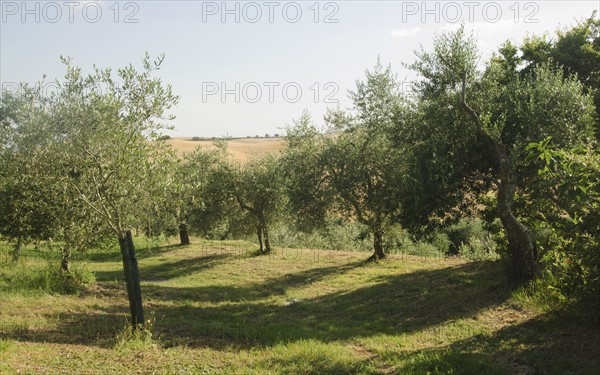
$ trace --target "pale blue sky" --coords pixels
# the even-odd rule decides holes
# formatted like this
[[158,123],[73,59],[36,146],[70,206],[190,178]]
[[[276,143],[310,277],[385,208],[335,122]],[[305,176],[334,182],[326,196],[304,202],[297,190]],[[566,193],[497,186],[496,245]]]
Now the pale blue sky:
[[[63,2],[29,1],[24,9],[22,1],[0,0],[2,14],[0,28],[0,79],[5,87],[17,81],[36,82],[46,73],[49,79],[63,76],[64,70],[58,57],[63,55],[72,57],[77,65],[89,70],[93,65],[116,68],[139,62],[145,50],[154,56],[165,52],[166,59],[160,75],[182,99],[174,112],[176,116],[174,136],[240,136],[281,133],[280,129],[307,108],[319,122],[325,109],[336,105],[324,101],[338,100],[342,107],[348,107],[347,90],[353,88],[355,80],[363,77],[365,69],[373,66],[379,54],[383,63],[391,63],[400,78],[413,79],[413,75],[402,67],[402,62],[411,62],[420,45],[430,47],[433,34],[454,28],[463,22],[477,33],[483,56],[489,56],[506,38],[519,42],[528,33],[550,32],[591,15],[592,11],[600,9],[600,1],[498,1],[494,2],[350,1],[326,2],[306,1],[290,2],[286,1],[226,2],[231,14],[224,13],[223,2],[179,1],[87,1]],[[221,98],[223,85],[240,96],[237,104],[233,92]],[[257,100],[257,88],[263,95]],[[326,18],[337,23],[324,23]]]

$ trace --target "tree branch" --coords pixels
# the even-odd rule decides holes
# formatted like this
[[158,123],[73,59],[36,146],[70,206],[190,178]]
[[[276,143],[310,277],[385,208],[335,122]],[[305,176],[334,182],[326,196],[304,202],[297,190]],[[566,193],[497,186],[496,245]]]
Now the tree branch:
[[483,130],[483,125],[479,116],[475,110],[470,107],[466,100],[466,72],[463,72],[462,76],[462,80],[461,101],[463,106],[467,111],[470,116],[475,122],[477,131],[481,134],[487,137],[492,138]]

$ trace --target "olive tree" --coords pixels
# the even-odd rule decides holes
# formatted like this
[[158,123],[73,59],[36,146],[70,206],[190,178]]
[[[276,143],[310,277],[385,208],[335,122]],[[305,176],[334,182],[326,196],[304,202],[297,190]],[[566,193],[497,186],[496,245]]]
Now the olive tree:
[[42,240],[52,241],[62,246],[61,270],[70,272],[70,261],[73,251],[80,250],[103,239],[105,232],[98,224],[98,220],[77,198],[64,184],[65,180],[73,177],[72,170],[52,157],[48,152],[54,136],[49,126],[49,115],[50,99],[40,95],[39,89],[23,84],[17,92],[3,92],[1,105],[2,139],[2,153],[0,157],[2,168],[0,207],[2,214],[0,218],[0,234],[16,241],[13,258],[18,260],[23,242]]
[[52,196],[45,188],[45,182],[37,176],[40,163],[39,153],[35,150],[40,147],[40,137],[31,137],[30,131],[34,128],[30,121],[39,110],[33,103],[33,96],[30,88],[23,85],[20,91],[15,93],[3,90],[0,102],[0,209],[0,235],[15,242],[15,248],[13,252],[13,260],[17,261],[21,255],[22,244],[29,240],[39,240],[51,237],[53,225],[53,207]]
[[186,154],[180,165],[181,183],[180,197],[181,201],[180,208],[190,226],[191,231],[204,236],[212,236],[217,235],[222,238],[226,237],[229,231],[229,218],[234,217],[237,207],[226,192],[229,190],[231,175],[227,161],[228,156],[225,143],[217,143],[215,149],[205,149],[198,146],[192,153]]
[[356,90],[349,93],[354,105],[349,111],[333,110],[326,115],[328,134],[320,133],[311,123],[306,113],[288,132],[288,142],[287,161],[291,184],[290,199],[299,216],[306,215],[312,220],[320,221],[327,213],[360,222],[368,227],[373,235],[373,253],[370,260],[384,259],[383,238],[386,228],[400,217],[405,199],[414,185],[409,173],[404,144],[394,144],[389,132],[401,122],[405,110],[397,81],[389,66],[385,68],[378,62],[374,69],[366,72],[366,81],[357,81]]
[[526,74],[530,73],[538,64],[547,63],[563,71],[565,75],[575,74],[578,80],[583,84],[584,92],[592,94],[596,110],[596,139],[600,141],[600,91],[597,87],[600,87],[600,19],[596,10],[589,18],[579,21],[573,26],[557,31],[554,37],[550,38],[546,35],[539,36],[535,35],[527,37],[519,48],[521,52],[521,61],[525,66],[521,71]]
[[45,111],[45,126],[49,129],[51,136],[44,150],[48,159],[59,166],[53,180],[76,198],[73,203],[85,206],[92,216],[99,219],[101,226],[112,233],[119,242],[127,287],[133,327],[144,322],[139,278],[131,231],[137,222],[138,208],[144,202],[152,201],[158,185],[164,183],[161,162],[166,154],[166,145],[158,139],[165,128],[163,121],[173,118],[165,113],[178,102],[178,97],[173,94],[170,86],[165,86],[159,78],[153,77],[154,72],[161,66],[163,56],[153,62],[147,54],[142,61],[142,70],[138,71],[133,65],[118,69],[115,76],[112,70],[95,68],[94,73],[86,75],[68,59],[63,59],[67,71],[64,79],[56,81],[57,93],[51,97]]
[[256,228],[260,253],[270,253],[272,249],[269,234],[269,228],[276,220],[280,214],[285,201],[282,175],[277,157],[270,155],[251,160],[244,164],[235,166],[232,170],[232,178],[229,193],[241,210],[249,216],[250,225]]
[[[514,277],[521,280],[534,278],[536,271],[536,245],[530,230],[514,212],[513,205],[516,195],[525,193],[530,186],[528,181],[537,175],[536,168],[525,163],[527,144],[552,136],[558,147],[589,142],[592,134],[594,107],[590,96],[584,94],[582,84],[572,77],[565,77],[561,71],[556,71],[547,65],[539,65],[529,74],[520,76],[516,48],[509,43],[504,44],[499,53],[487,63],[483,71],[478,67],[479,57],[474,38],[465,34],[463,27],[458,31],[436,36],[432,52],[421,51],[417,53],[418,60],[410,66],[423,77],[417,86],[420,101],[425,109],[422,119],[422,134],[437,134],[436,137],[421,138],[421,142],[433,148],[432,143],[448,144],[455,142],[462,146],[454,153],[431,153],[425,175],[437,175],[429,181],[444,180],[451,176],[455,183],[447,185],[448,189],[438,191],[447,197],[465,191],[484,181],[496,191],[497,215],[501,221],[508,239]],[[450,159],[454,168],[442,170],[435,165],[443,166]],[[466,157],[478,161],[458,163]]]
[[204,234],[209,234],[216,229],[226,228],[220,237],[224,238],[229,233],[245,234],[253,230],[257,235],[260,253],[269,253],[272,249],[269,234],[269,227],[278,217],[285,203],[282,175],[277,157],[273,155],[252,158],[243,163],[232,160],[226,149],[226,143],[218,143],[216,150],[203,150],[199,148],[186,157],[187,171],[186,181],[192,188],[190,221],[197,230]]

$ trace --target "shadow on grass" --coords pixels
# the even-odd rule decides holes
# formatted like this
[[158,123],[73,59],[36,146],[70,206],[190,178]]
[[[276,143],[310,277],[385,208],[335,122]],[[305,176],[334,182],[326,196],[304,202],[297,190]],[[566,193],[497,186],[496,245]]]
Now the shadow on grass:
[[[357,286],[349,285],[343,290],[300,301],[282,301],[288,289],[309,286],[328,277],[351,272],[361,266],[364,262],[351,262],[345,264],[310,269],[269,279],[261,283],[245,284],[241,286],[213,285],[194,287],[168,287],[156,284],[144,285],[143,290],[146,314],[156,316],[154,330],[163,346],[207,347],[216,349],[272,346],[279,343],[298,343],[301,347],[308,339],[323,344],[355,338],[365,338],[381,334],[394,335],[414,333],[464,318],[473,317],[481,310],[502,304],[510,297],[512,290],[502,262],[479,262],[400,274],[383,275]],[[477,335],[442,348],[405,352],[391,352],[385,356],[402,373],[457,373],[564,373],[567,368],[573,373],[592,373],[599,368],[600,363],[594,352],[599,346],[598,322],[591,323],[589,318],[575,319],[569,316],[553,314],[504,327],[491,336]],[[97,307],[95,313],[77,312],[45,318],[54,323],[43,329],[5,323],[0,325],[0,338],[24,341],[78,344],[103,347],[112,347],[118,332],[123,329],[128,311],[124,288],[111,285],[93,292],[121,302],[105,308]],[[232,254],[212,254],[206,256],[182,259],[166,263],[144,265],[141,269],[142,279],[147,281],[175,278],[203,271],[229,260]],[[330,368],[349,373],[369,373],[369,363],[341,361]],[[120,272],[98,272],[98,281],[122,279]],[[293,364],[286,360],[279,365],[292,371]]]
[[46,319],[55,323],[48,323],[42,329],[28,326],[27,323],[13,324],[2,324],[0,327],[0,339],[8,339],[22,341],[50,343],[71,344],[94,346],[105,348],[113,347],[118,333],[126,327],[127,321],[124,314],[124,310],[119,309],[111,312],[101,313],[68,313],[57,315],[45,315]]
[[[196,287],[174,287],[155,285],[148,285],[143,288],[147,295],[163,301],[169,301],[178,303],[191,302],[209,302],[213,303],[226,302],[250,302],[274,296],[284,295],[287,289],[306,286],[333,275],[340,275],[359,267],[364,263],[362,261],[349,263],[342,265],[314,268],[291,274],[288,274],[259,283],[250,283],[244,286],[224,285],[212,285]],[[151,268],[143,270],[144,274],[153,275]],[[178,277],[182,276],[181,271],[175,273],[170,277]],[[214,255],[210,257],[217,257],[221,255]]]
[[[212,268],[221,263],[231,256],[230,254],[213,254],[191,258],[186,258],[175,261],[149,265],[140,265],[140,278],[142,282],[147,281],[161,281],[178,277],[182,277]],[[124,280],[124,275],[122,269],[111,271],[95,271],[97,281],[105,281]]]
[[456,374],[472,374],[476,373],[497,374],[597,374],[600,367],[600,357],[596,354],[600,343],[600,331],[597,323],[572,311],[560,313],[548,313],[521,323],[503,327],[491,336],[479,335],[456,342],[445,348],[427,349],[409,353],[394,353],[389,355],[393,361],[404,364],[398,370],[403,373]]
[[514,373],[504,366],[495,362],[489,355],[473,352],[460,352],[444,349],[427,349],[411,352],[404,352],[396,358],[401,361],[398,369],[399,373],[414,374],[420,374],[443,375],[447,374],[464,375],[480,374],[493,375],[509,375]]
[[[245,347],[311,339],[327,342],[384,334],[394,335],[414,332],[449,321],[473,316],[482,309],[500,304],[510,296],[510,289],[507,285],[503,267],[495,262],[466,264],[442,269],[422,271],[384,277],[376,284],[348,291],[331,293],[312,299],[287,304],[278,304],[261,298],[284,293],[287,288],[305,282],[307,274],[323,276],[337,267],[330,267],[302,272],[291,277],[282,277],[263,284],[243,288],[216,286],[196,288],[164,288],[157,285],[150,289],[153,297],[165,296],[176,304],[158,304],[153,310],[159,319],[155,327],[176,342],[192,346],[208,346],[215,347],[231,345]],[[215,306],[210,304],[199,308],[197,302],[226,302]]]
[[[510,294],[503,266],[497,263],[488,262],[464,264],[440,269],[419,271],[379,277],[375,284],[354,288],[350,284],[345,290],[291,303],[282,303],[280,298],[268,297],[285,294],[286,289],[310,284],[333,274],[348,272],[360,266],[361,262],[354,262],[340,266],[322,267],[268,280],[263,283],[240,287],[215,285],[189,288],[180,288],[146,285],[143,290],[147,315],[156,315],[155,332],[163,338],[165,346],[184,345],[192,347],[239,347],[268,346],[278,343],[314,339],[324,343],[383,334],[395,335],[414,332],[460,318],[472,316],[482,309],[502,303]],[[101,314],[73,313],[56,322],[56,329],[36,333],[35,337],[24,336],[25,339],[54,342],[61,341],[96,345],[98,332],[114,332],[114,325],[103,326],[103,316],[120,311],[120,320],[127,314],[126,298],[121,304],[108,308]],[[222,260],[222,254],[194,259],[187,259],[142,269],[144,277],[173,277],[202,270]],[[83,334],[60,335],[56,332],[79,332]],[[111,275],[99,275],[99,279],[111,279]],[[88,332],[84,328],[89,326],[97,327]]]
[[[118,244],[115,240],[114,250],[113,248],[105,250],[93,250],[86,253],[82,253],[81,255],[76,255],[78,260],[86,260],[94,262],[119,262],[122,260],[120,252],[118,248]],[[153,247],[136,247],[136,254],[139,259],[144,259],[162,255],[169,252],[186,247],[178,244],[171,244],[169,245],[165,245]]]

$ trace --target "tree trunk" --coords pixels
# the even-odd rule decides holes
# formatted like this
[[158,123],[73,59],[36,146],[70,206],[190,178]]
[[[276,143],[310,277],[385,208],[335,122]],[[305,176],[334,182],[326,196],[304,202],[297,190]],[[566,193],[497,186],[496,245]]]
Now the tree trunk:
[[130,308],[132,325],[134,330],[138,328],[139,325],[144,323],[144,318],[138,264],[132,239],[131,231],[127,231],[124,238],[119,238],[120,249],[123,260],[123,268],[127,287],[128,297]]
[[511,258],[513,276],[520,281],[525,281],[533,279],[536,273],[535,244],[532,236],[527,227],[516,218],[512,212],[512,205],[517,187],[513,181],[511,161],[506,154],[505,148],[497,145],[497,150],[500,166],[500,180],[497,194],[498,214],[508,237],[509,247]]
[[263,227],[263,234],[265,246],[264,253],[269,253],[271,252],[271,248],[268,231],[266,224]]
[[61,270],[68,273],[70,272],[70,260],[72,253],[71,248],[69,245],[65,245],[63,248],[61,262]]
[[524,281],[535,278],[536,268],[536,247],[532,237],[529,231],[512,213],[512,205],[516,189],[512,167],[512,163],[506,148],[501,141],[496,139],[485,131],[483,124],[476,111],[471,108],[466,101],[466,86],[467,74],[465,70],[462,75],[462,104],[477,125],[477,132],[483,137],[491,142],[494,146],[495,154],[500,171],[497,196],[498,210],[498,214],[507,234],[511,258],[513,275],[517,280]]
[[190,243],[187,229],[187,225],[183,223],[182,222],[179,226],[180,242],[181,245],[189,245]]
[[259,245],[259,251],[262,252],[264,251],[263,245],[262,234],[262,228],[260,224],[257,227],[257,234]]
[[385,258],[385,253],[383,247],[383,231],[381,230],[374,230],[373,233],[373,244],[374,252],[372,256],[367,259],[370,261],[377,261]]
[[14,249],[12,255],[13,262],[17,262],[20,260],[22,252],[22,243],[20,239],[18,239]]

